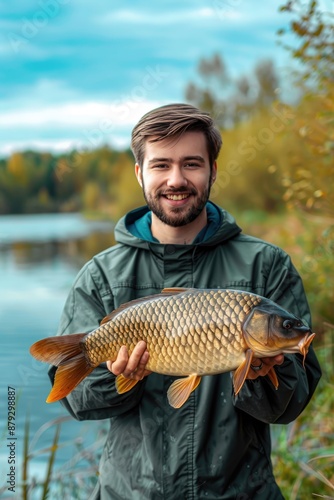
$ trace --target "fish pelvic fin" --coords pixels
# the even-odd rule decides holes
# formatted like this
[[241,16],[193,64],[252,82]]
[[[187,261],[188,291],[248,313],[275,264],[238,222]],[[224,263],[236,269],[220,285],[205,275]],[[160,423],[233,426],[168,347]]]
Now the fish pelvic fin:
[[122,394],[127,392],[131,390],[138,382],[138,380],[135,380],[127,378],[121,374],[116,377],[116,381],[115,383],[118,394]]
[[167,394],[168,400],[170,405],[174,408],[180,408],[188,399],[190,395],[198,386],[201,380],[201,376],[196,374],[192,374],[187,377],[175,380],[168,389]]
[[46,401],[49,403],[57,401],[67,396],[88,374],[92,372],[95,367],[91,365],[82,348],[82,341],[86,334],[73,334],[69,335],[51,337],[40,340],[31,346],[30,351],[33,357],[40,361],[52,364],[58,367],[56,371],[54,383],[53,387]]
[[247,376],[250,369],[250,367],[253,357],[254,352],[250,349],[248,349],[245,354],[246,356],[245,360],[241,363],[241,364],[235,371],[233,377],[233,382],[234,394],[237,395],[240,391],[243,386]]

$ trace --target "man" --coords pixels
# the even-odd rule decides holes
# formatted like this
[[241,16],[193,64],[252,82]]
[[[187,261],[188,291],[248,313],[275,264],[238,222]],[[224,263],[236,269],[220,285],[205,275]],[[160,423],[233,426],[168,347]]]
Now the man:
[[[298,416],[310,400],[320,377],[320,368],[311,347],[303,369],[301,355],[281,355],[254,361],[245,384],[236,398],[233,393],[230,373],[205,377],[184,406],[175,411],[167,402],[166,392],[174,378],[149,372],[145,367],[150,356],[142,340],[130,354],[123,345],[116,359],[101,365],[62,401],[65,406],[76,419],[110,419],[110,429],[101,459],[99,480],[93,499],[169,499],[239,499],[277,500],[283,498],[272,473],[269,423],[290,423]],[[287,254],[273,245],[243,234],[231,216],[227,212],[208,201],[211,186],[215,182],[217,170],[216,160],[221,146],[221,137],[210,116],[187,104],[174,104],[153,110],[142,118],[133,130],[132,148],[136,161],[135,172],[148,206],[130,212],[116,225],[115,234],[118,244],[95,257],[80,272],[68,298],[61,321],[60,334],[91,331],[97,327],[104,316],[127,301],[160,292],[165,287],[232,288],[257,293],[273,300],[309,323],[310,315],[301,280]],[[120,396],[115,389],[115,376],[120,374],[141,381],[130,391]],[[265,375],[274,365],[280,385],[277,391]],[[56,371],[51,368],[51,379]]]

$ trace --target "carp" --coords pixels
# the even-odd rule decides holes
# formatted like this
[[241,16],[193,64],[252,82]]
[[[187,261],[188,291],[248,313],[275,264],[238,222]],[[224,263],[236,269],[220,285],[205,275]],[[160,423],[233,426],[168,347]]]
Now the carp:
[[[167,392],[168,402],[175,408],[181,407],[200,383],[202,376],[234,371],[233,386],[235,395],[239,393],[247,377],[253,358],[272,357],[282,353],[301,353],[304,361],[310,345],[315,335],[301,320],[269,299],[253,293],[238,290],[212,289],[167,288],[158,294],[134,300],[124,304],[103,319],[99,327],[90,333],[81,333],[45,338],[33,344],[29,350],[36,359],[57,366],[54,385],[46,401],[53,402],[65,397],[88,375],[100,364],[109,360],[115,361],[119,350],[125,344],[130,354],[141,339],[146,342],[149,355],[147,370],[161,374],[184,377],[174,381]],[[116,389],[119,395],[130,390],[139,382],[120,375],[116,379]],[[273,367],[267,375],[277,390],[279,382]]]

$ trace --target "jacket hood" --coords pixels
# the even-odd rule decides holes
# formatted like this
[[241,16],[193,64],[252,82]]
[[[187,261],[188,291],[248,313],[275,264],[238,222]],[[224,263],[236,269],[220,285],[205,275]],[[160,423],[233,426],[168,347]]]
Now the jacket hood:
[[[134,221],[144,216],[149,210],[147,206],[143,206],[130,212],[120,219],[115,228],[115,238],[117,242],[125,245],[145,249],[147,249],[153,245],[160,246],[160,243],[153,243],[139,238],[131,233],[128,228]],[[237,224],[235,220],[231,214],[225,210],[211,202],[210,203],[217,208],[221,216],[221,222],[217,232],[204,242],[194,244],[193,246],[215,246],[224,242],[234,237],[240,233],[241,229]],[[177,245],[180,246],[190,246],[188,245]]]

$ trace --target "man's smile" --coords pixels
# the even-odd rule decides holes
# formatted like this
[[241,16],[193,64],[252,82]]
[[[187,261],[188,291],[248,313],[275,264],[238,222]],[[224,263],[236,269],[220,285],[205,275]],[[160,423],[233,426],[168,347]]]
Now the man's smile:
[[190,195],[190,193],[186,193],[182,194],[165,194],[164,196],[169,200],[176,201],[180,201],[185,199],[189,197]]

